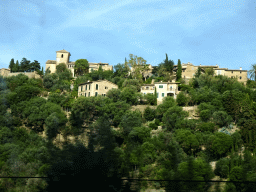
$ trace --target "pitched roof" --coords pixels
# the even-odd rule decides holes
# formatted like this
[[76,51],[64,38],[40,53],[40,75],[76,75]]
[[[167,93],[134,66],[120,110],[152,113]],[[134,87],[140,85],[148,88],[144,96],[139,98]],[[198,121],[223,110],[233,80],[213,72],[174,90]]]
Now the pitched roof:
[[56,52],[69,53],[69,52],[63,49],[64,50],[56,51]]
[[154,84],[144,84],[141,86],[154,86]]
[[96,81],[91,81],[79,84],[78,86],[86,84],[90,84],[95,82],[99,82],[106,81],[116,86],[119,86],[115,84],[110,81],[106,80],[98,80]]
[[46,64],[56,64],[56,61],[54,60],[48,60],[47,59]]

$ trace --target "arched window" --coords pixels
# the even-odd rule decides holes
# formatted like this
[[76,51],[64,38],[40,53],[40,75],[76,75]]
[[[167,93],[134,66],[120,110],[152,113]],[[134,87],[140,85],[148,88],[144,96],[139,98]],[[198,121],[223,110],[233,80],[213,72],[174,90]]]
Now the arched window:
[[61,58],[63,58],[63,54],[62,53]]

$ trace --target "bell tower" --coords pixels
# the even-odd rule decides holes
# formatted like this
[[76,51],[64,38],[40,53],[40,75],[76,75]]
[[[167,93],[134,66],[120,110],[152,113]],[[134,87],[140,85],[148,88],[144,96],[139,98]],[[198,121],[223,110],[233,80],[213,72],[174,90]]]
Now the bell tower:
[[71,55],[69,52],[63,49],[64,50],[56,51],[56,65],[61,64],[59,63],[63,63],[68,64],[69,63],[69,59]]

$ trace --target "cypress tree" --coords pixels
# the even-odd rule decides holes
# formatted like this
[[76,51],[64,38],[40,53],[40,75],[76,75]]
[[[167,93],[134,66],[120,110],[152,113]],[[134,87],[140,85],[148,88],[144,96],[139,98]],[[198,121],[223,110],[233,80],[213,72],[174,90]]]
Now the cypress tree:
[[182,68],[181,63],[179,58],[178,60],[178,67],[176,75],[176,80],[179,81],[180,81],[182,73]]
[[166,71],[170,72],[171,75],[173,73],[173,69],[174,63],[172,60],[168,60],[168,56],[166,53],[166,59],[164,60],[164,64]]
[[13,72],[15,65],[14,58],[12,58],[10,62],[9,67],[11,71],[12,72]]
[[19,72],[20,70],[20,68],[18,60],[17,60],[15,65],[14,66],[13,72]]
[[155,98],[155,102],[154,105],[157,105],[157,97],[156,88],[155,86],[155,90],[154,94]]

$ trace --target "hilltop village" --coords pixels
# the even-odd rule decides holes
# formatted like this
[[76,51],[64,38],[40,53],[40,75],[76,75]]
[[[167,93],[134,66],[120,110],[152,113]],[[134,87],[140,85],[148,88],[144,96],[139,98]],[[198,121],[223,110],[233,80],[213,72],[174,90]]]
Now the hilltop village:
[[[56,60],[47,60],[45,71],[36,60],[32,62],[24,58],[19,62],[11,59],[9,68],[0,68],[0,191],[47,191],[66,190],[72,185],[72,190],[78,191],[85,187],[94,191],[108,190],[113,191],[147,191],[151,189],[166,191],[254,191],[256,179],[256,98],[255,65],[249,70],[221,68],[217,65],[195,65],[191,63],[181,63],[180,58],[176,64],[166,54],[164,60],[156,66],[147,63],[145,59],[132,54],[124,62],[112,66],[107,63],[93,63],[81,58],[71,63],[69,51],[64,50],[56,51]],[[247,78],[248,74],[252,77],[253,80]],[[142,179],[142,181],[131,179]]]

